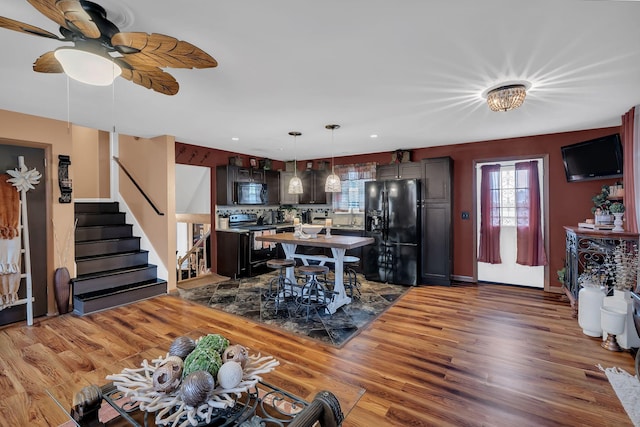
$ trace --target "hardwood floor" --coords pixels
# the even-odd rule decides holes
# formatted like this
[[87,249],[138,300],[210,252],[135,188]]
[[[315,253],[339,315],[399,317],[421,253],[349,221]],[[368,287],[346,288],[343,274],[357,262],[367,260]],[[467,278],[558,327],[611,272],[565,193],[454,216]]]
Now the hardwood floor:
[[282,365],[263,379],[310,400],[321,388],[335,391],[347,416],[344,426],[601,426],[628,426],[632,425],[598,364],[604,367],[617,366],[634,373],[631,354],[610,352],[599,347],[600,340],[583,335],[564,297],[532,289],[494,285],[467,285],[451,287],[414,287],[373,324],[339,350],[281,332],[168,295],[83,317],[70,315],[38,319],[32,328],[20,324],[0,329],[0,426],[56,426],[66,420],[45,389],[68,396],[69,403],[75,391],[90,382],[102,383],[106,374],[119,371],[120,367],[136,360],[164,355],[173,338],[188,333],[195,337],[208,333],[221,333],[234,342],[249,346],[251,351],[275,355]]

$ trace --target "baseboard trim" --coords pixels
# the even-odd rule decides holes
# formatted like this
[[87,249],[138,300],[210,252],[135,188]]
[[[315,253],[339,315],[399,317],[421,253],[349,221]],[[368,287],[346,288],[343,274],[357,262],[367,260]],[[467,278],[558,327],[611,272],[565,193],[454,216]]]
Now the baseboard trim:
[[452,275],[451,278],[454,281],[461,282],[474,283],[476,282],[472,277],[468,276]]

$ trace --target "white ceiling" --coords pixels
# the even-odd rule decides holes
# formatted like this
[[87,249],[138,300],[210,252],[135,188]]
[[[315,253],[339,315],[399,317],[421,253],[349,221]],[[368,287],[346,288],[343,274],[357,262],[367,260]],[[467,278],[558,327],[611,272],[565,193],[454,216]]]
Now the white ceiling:
[[[63,120],[95,128],[144,137],[170,134],[178,141],[282,160],[292,159],[293,140],[287,133],[293,130],[303,132],[297,141],[297,158],[331,157],[332,150],[330,132],[323,127],[331,122],[343,126],[335,132],[335,156],[459,143],[620,125],[620,116],[640,101],[640,1],[536,0],[193,0],[181,2],[162,0],[97,0],[120,25],[120,30],[163,33],[190,42],[211,54],[219,63],[218,68],[194,70],[167,69],[181,84],[177,96],[162,95],[119,78],[113,87],[94,87],[67,80],[63,75],[34,73],[30,67],[38,56],[65,43],[0,28],[0,108]],[[531,86],[523,107],[506,113],[491,112],[481,94],[503,82],[527,81]],[[24,0],[0,1],[0,15],[57,33],[57,27]]]

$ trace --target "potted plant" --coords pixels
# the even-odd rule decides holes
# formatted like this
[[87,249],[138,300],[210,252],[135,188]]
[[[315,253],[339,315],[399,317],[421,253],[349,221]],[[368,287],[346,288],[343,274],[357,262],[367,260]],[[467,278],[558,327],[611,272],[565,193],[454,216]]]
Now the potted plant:
[[614,289],[612,296],[608,296],[604,299],[603,306],[608,307],[626,313],[625,327],[624,332],[616,337],[618,343],[622,348],[627,349],[634,347],[640,347],[640,339],[634,325],[633,316],[633,303],[631,297],[631,292],[637,285],[639,262],[638,244],[621,241],[607,254],[603,265],[607,270],[608,278]]
[[614,215],[614,227],[612,231],[619,232],[625,231],[622,226],[623,222],[623,215],[625,210],[625,206],[620,202],[615,202],[611,204],[609,209],[610,213]]
[[613,223],[613,218],[609,210],[612,202],[608,199],[609,195],[609,185],[603,185],[600,193],[596,194],[592,199],[594,206],[591,210],[595,217],[595,224],[609,224]]
[[582,288],[579,292],[578,299],[578,322],[585,335],[593,337],[602,337],[601,316],[600,308],[602,307],[605,296],[603,283],[606,279],[606,272],[602,270],[599,266],[589,266],[584,272],[579,275],[578,282]]

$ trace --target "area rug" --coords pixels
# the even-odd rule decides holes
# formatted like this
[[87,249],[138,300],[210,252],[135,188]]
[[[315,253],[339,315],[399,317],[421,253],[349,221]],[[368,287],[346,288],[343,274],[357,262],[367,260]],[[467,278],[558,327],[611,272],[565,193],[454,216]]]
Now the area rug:
[[637,377],[631,375],[622,369],[615,367],[606,369],[599,365],[599,369],[604,371],[617,396],[635,427],[640,427],[640,382]]
[[274,277],[276,273],[269,273],[257,277],[229,280],[192,289],[178,289],[179,295],[183,298],[209,307],[227,312],[295,334],[301,335],[338,347],[342,346],[367,326],[411,288],[407,286],[369,282],[359,275],[360,293],[350,304],[341,307],[331,316],[323,310],[313,310],[308,318],[297,310],[293,302],[283,307],[276,312],[271,304],[266,304],[263,297],[264,290],[268,282]]

